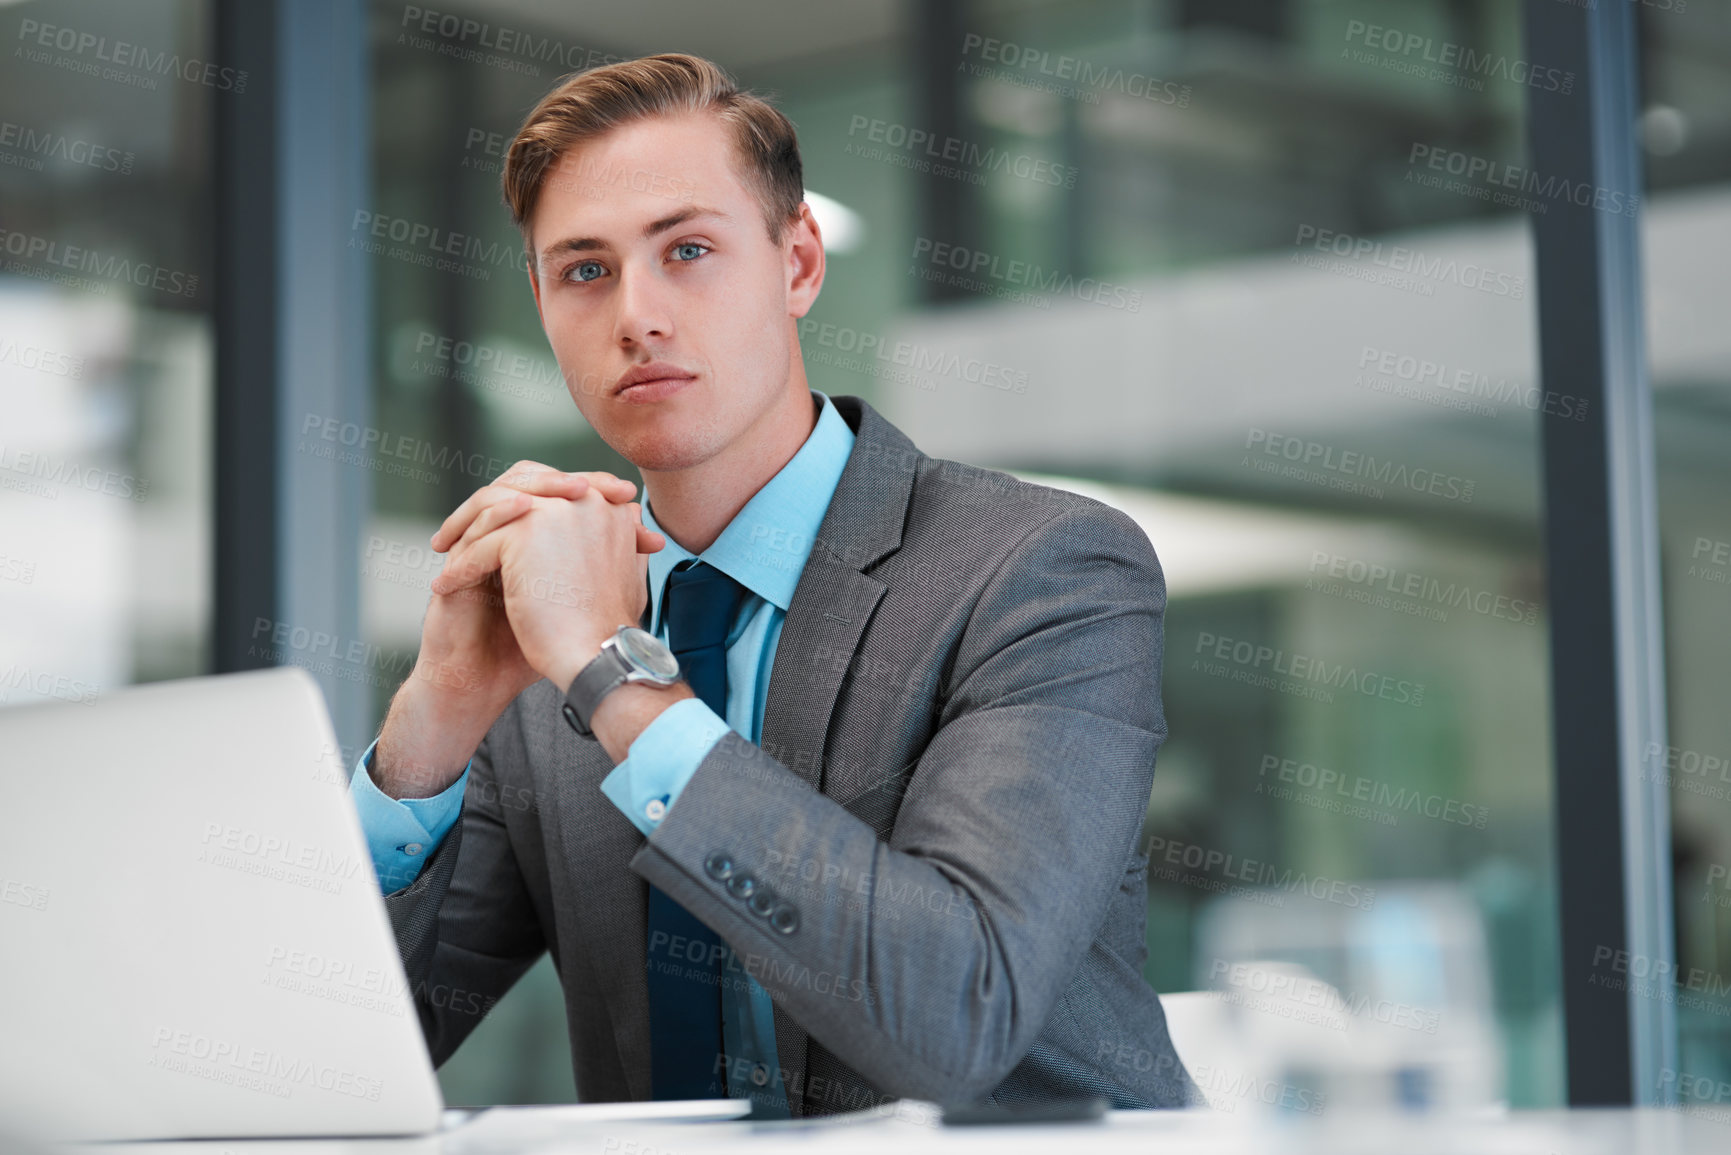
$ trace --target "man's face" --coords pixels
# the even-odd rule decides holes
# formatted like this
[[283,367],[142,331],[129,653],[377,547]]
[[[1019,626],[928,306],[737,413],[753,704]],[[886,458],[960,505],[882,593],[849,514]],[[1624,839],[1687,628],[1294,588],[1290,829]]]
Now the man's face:
[[[697,466],[749,434],[766,415],[789,400],[795,320],[808,310],[821,282],[821,251],[808,210],[785,228],[781,246],[770,243],[760,203],[740,178],[732,135],[718,119],[707,113],[644,119],[574,147],[548,172],[530,223],[531,277],[545,330],[577,407],[604,441],[642,470],[665,471]],[[647,369],[676,376],[621,390],[628,371]],[[799,276],[798,245],[808,263],[815,246],[818,277]],[[802,380],[798,383],[799,404],[809,404]]]

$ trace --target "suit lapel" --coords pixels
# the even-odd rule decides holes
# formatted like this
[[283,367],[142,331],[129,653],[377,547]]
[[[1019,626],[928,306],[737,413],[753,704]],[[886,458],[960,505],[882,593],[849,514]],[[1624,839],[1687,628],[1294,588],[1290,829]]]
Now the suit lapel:
[[767,692],[761,746],[815,788],[821,789],[824,740],[841,683],[857,649],[865,624],[887,587],[862,571],[899,547],[915,468],[921,456],[909,440],[858,398],[842,395],[830,399],[855,433],[855,441],[799,579],[783,623]]
[[[861,399],[844,395],[830,398],[855,434],[855,441],[817,535],[817,542],[800,575],[783,626],[772,667],[760,746],[819,791],[824,787],[825,738],[842,680],[854,657],[865,625],[887,587],[861,571],[899,547],[919,454],[910,441]],[[783,1070],[791,1115],[802,1117],[809,1034],[777,1003],[774,1014],[778,1066]]]
[[824,740],[841,682],[857,648],[865,624],[886,589],[882,583],[851,568],[829,562],[814,555],[802,571],[779,638],[766,701],[761,747],[814,788],[822,790]]

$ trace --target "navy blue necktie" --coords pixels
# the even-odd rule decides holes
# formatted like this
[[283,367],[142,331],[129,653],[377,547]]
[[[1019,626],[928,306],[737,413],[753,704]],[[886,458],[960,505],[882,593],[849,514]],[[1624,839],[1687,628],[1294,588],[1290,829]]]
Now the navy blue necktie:
[[[728,1097],[725,1068],[720,1061],[723,1051],[721,984],[726,946],[714,932],[653,884],[648,891],[648,985],[652,1058],[652,1099],[663,1100]],[[727,687],[725,656],[727,635],[746,591],[738,582],[707,563],[696,562],[670,572],[663,600],[663,616],[668,628],[669,643],[694,694],[725,719]]]

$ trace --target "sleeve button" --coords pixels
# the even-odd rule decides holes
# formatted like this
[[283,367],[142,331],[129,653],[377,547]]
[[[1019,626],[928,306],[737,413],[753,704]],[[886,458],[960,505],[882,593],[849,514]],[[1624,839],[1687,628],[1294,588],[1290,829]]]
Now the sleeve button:
[[660,799],[651,799],[645,807],[645,817],[652,822],[659,822],[664,818],[667,808],[665,802]]
[[707,874],[714,880],[725,882],[733,876],[734,867],[730,857],[722,852],[717,851],[711,853],[705,860],[704,867]]
[[749,899],[757,888],[757,879],[748,873],[741,872],[733,875],[726,881],[726,886],[730,894],[739,899]]
[[748,906],[751,911],[761,917],[768,917],[771,913],[776,904],[777,896],[773,888],[767,885],[759,885],[748,899]]
[[792,934],[799,928],[799,917],[795,908],[787,903],[780,903],[769,914],[770,925],[778,932],[785,935]]

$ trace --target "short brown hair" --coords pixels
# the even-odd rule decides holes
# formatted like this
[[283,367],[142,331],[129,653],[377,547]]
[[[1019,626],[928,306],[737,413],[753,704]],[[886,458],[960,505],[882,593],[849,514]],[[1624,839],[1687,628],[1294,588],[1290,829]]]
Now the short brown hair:
[[527,241],[531,218],[548,172],[572,146],[597,137],[613,129],[649,117],[703,111],[713,111],[732,132],[744,179],[760,201],[771,243],[780,244],[785,226],[798,219],[799,205],[804,198],[802,167],[794,127],[787,117],[761,97],[740,90],[721,68],[706,59],[686,54],[659,54],[602,66],[570,76],[546,95],[528,115],[506,153],[502,182],[504,197],[514,222]]

